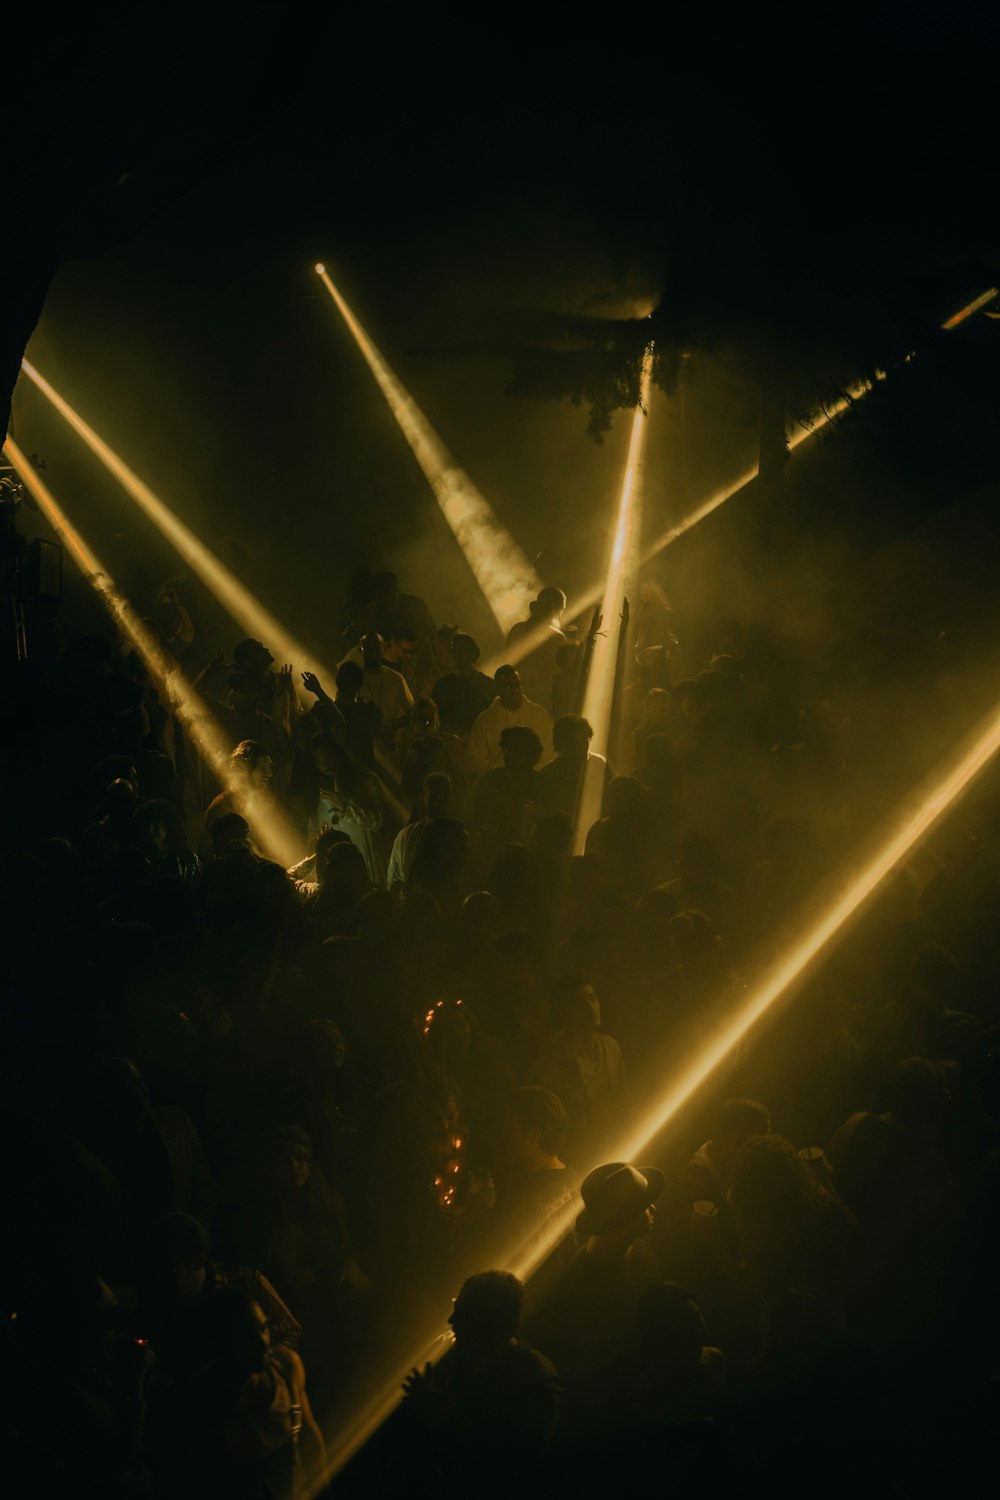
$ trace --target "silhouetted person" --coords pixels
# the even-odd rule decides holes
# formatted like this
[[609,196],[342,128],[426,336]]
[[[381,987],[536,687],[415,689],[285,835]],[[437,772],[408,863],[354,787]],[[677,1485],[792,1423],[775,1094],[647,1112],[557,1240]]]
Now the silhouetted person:
[[494,681],[475,666],[480,657],[480,647],[473,637],[458,631],[450,639],[448,644],[453,670],[441,676],[432,688],[431,695],[439,708],[442,728],[467,741],[477,716],[491,705],[496,694]]

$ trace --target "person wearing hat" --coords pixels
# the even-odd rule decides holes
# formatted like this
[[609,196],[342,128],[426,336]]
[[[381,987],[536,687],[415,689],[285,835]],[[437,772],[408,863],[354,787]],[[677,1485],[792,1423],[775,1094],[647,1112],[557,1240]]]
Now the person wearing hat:
[[636,1307],[643,1288],[630,1265],[632,1247],[652,1232],[655,1214],[654,1206],[666,1183],[663,1174],[654,1167],[638,1168],[627,1162],[611,1162],[595,1168],[584,1178],[580,1191],[584,1206],[575,1224],[579,1249],[528,1330],[532,1342],[553,1360],[562,1375],[565,1389],[563,1421],[567,1430],[590,1431],[611,1407],[616,1392],[634,1376]]

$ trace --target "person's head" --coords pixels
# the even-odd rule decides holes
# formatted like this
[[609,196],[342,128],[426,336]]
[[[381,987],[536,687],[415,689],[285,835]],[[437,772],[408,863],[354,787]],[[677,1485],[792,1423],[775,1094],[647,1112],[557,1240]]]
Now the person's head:
[[161,799],[144,804],[136,814],[133,825],[138,842],[145,852],[156,858],[186,848],[186,840],[183,819],[175,806],[168,801]]
[[558,624],[566,608],[567,600],[566,595],[562,589],[555,586],[545,586],[539,593],[535,601],[529,606],[531,615],[537,624]]
[[447,774],[439,772],[430,772],[424,777],[422,791],[423,804],[428,817],[433,818],[446,816],[450,806],[452,794],[452,780]]
[[568,1119],[565,1108],[557,1095],[548,1089],[536,1087],[523,1087],[513,1091],[508,1099],[504,1122],[504,1135],[508,1154],[512,1161],[527,1168],[535,1167],[554,1157],[558,1159],[564,1146],[568,1127]]
[[576,1221],[577,1236],[581,1241],[604,1240],[612,1247],[623,1249],[652,1231],[655,1214],[654,1204],[665,1186],[664,1175],[653,1167],[637,1168],[629,1163],[613,1162],[595,1168],[584,1179],[580,1189],[585,1208]]
[[557,755],[563,758],[582,761],[586,760],[594,730],[588,720],[575,713],[567,713],[556,719],[553,726],[553,747]]
[[535,731],[526,726],[510,726],[501,731],[499,742],[501,754],[506,768],[513,771],[529,770],[536,765],[541,756],[543,748],[541,740]]
[[312,1150],[310,1138],[300,1127],[293,1125],[284,1125],[276,1128],[272,1133],[269,1143],[268,1155],[276,1180],[281,1187],[287,1190],[299,1191],[309,1183],[312,1173]]
[[679,1371],[697,1369],[704,1348],[705,1322],[701,1311],[690,1291],[675,1283],[657,1283],[647,1288],[640,1297],[637,1309],[637,1323],[640,1351],[645,1360],[660,1368]]
[[210,1241],[208,1233],[197,1219],[185,1213],[172,1212],[162,1216],[150,1229],[144,1258],[148,1275],[173,1299],[185,1303],[195,1301],[201,1294],[206,1284],[210,1251]]
[[434,699],[426,695],[416,700],[411,711],[411,723],[415,737],[422,739],[427,739],[440,733],[440,715],[438,707]]
[[745,1230],[758,1226],[772,1226],[780,1232],[792,1232],[818,1207],[820,1191],[809,1168],[791,1143],[780,1135],[753,1136],[745,1142],[733,1163],[730,1202],[737,1221]]
[[342,896],[358,897],[371,886],[363,853],[349,838],[333,844],[328,851],[324,867],[323,890]]
[[499,699],[503,707],[511,711],[516,711],[522,704],[524,697],[520,676],[516,668],[510,664],[499,667],[494,675],[494,681]]
[[130,820],[135,812],[138,804],[138,797],[134,783],[124,778],[116,778],[107,786],[102,799],[103,814],[116,824]]
[[222,858],[238,851],[251,849],[251,837],[249,825],[244,817],[236,813],[229,813],[222,816],[213,823],[210,832],[210,841],[213,857]]
[[596,992],[582,972],[576,972],[559,980],[553,985],[551,994],[553,1016],[557,1025],[570,1033],[593,1034],[601,1027],[601,1008]]
[[617,821],[639,823],[645,817],[647,806],[647,796],[645,788],[632,777],[620,776],[613,779],[608,785],[605,800],[605,815]]
[[723,1107],[715,1133],[713,1149],[717,1162],[724,1163],[733,1159],[749,1139],[771,1135],[770,1113],[765,1105],[751,1098],[737,1097],[727,1101]]
[[636,658],[639,669],[639,685],[644,698],[650,689],[657,687],[669,689],[671,685],[671,669],[669,656],[663,645],[654,645],[641,650]]
[[647,692],[643,701],[642,720],[642,727],[647,728],[664,722],[668,717],[671,706],[671,695],[664,687],[653,687]]
[[315,874],[317,883],[322,885],[326,877],[328,862],[331,850],[338,844],[351,843],[349,835],[339,827],[334,825],[324,826],[317,838],[315,854]]
[[471,675],[480,656],[480,646],[472,636],[462,632],[458,632],[451,637],[449,644],[449,648],[456,672],[460,675]]
[[273,763],[269,751],[257,741],[248,739],[240,742],[231,753],[231,760],[235,768],[243,770],[250,778],[254,784],[263,785],[270,781],[273,771]]
[[414,628],[404,625],[395,626],[385,639],[383,647],[383,659],[391,665],[406,666],[414,661],[418,653],[418,642]]
[[675,710],[683,724],[689,725],[698,723],[707,711],[709,700],[709,694],[703,683],[695,679],[684,679],[673,688],[673,702]]
[[364,671],[370,673],[377,672],[383,663],[384,657],[382,636],[376,631],[368,631],[361,638],[360,644]]
[[321,1018],[306,1022],[299,1033],[299,1053],[306,1072],[326,1085],[334,1074],[342,1070],[347,1062],[347,1048],[344,1036],[340,1028],[334,1021]]
[[354,702],[363,685],[364,675],[362,667],[355,660],[347,660],[342,663],[338,669],[335,680],[336,696],[339,701]]
[[259,641],[251,637],[238,643],[234,648],[232,653],[234,666],[238,672],[260,675],[266,672],[274,662],[273,654]]
[[320,777],[327,781],[335,776],[341,762],[341,748],[332,735],[324,732],[314,737],[309,746],[309,754],[314,766]]
[[517,1335],[522,1309],[523,1285],[513,1274],[503,1271],[491,1270],[476,1274],[465,1281],[455,1301],[449,1321],[458,1349],[484,1352],[507,1345]]

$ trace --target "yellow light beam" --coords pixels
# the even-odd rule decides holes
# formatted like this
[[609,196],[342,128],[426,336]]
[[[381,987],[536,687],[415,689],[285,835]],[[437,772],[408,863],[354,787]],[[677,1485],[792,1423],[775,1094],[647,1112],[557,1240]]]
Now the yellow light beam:
[[[769,968],[726,1025],[671,1082],[632,1133],[607,1149],[604,1160],[641,1160],[648,1147],[739,1044],[789,990],[819,962],[885,878],[944,817],[1000,750],[1000,710],[998,706],[987,716],[931,780],[902,806],[867,853],[861,873],[848,876],[822,916],[810,923],[801,938]],[[336,1472],[363,1445],[400,1400],[399,1386],[409,1367],[435,1357],[444,1348],[440,1337],[428,1337],[397,1377],[330,1446],[331,1472]],[[538,1270],[566,1233],[582,1205],[578,1197],[560,1206],[536,1234],[500,1263],[524,1280]]]
[[386,363],[383,356],[332,281],[324,264],[317,263],[315,270],[350,330],[409,446],[417,460],[503,634],[526,614],[529,601],[537,594],[542,584],[531,563],[467,473],[460,467],[417,404]]
[[1000,289],[990,288],[981,294],[966,306],[944,321],[940,326],[945,331],[949,331],[958,326],[994,301],[1000,294]]
[[22,360],[22,370],[133,499],[248,636],[262,639],[274,652],[279,661],[318,671],[332,682],[332,674],[305,649],[195,535],[154,492],[110,447],[26,358]]
[[[594,639],[583,701],[583,715],[593,727],[591,749],[594,755],[607,755],[618,657],[618,641],[628,576],[634,571],[639,533],[640,468],[645,436],[648,426],[648,407],[652,362],[652,345],[645,352],[641,371],[639,405],[634,411],[616,523],[609,555],[602,601],[604,631]],[[603,765],[595,759],[587,764],[576,814],[574,837],[575,853],[582,853],[589,828],[599,815],[603,792]]]
[[[673,523],[644,551],[642,561],[648,562],[728,501],[739,495],[759,474],[755,464],[735,481],[717,490],[685,517]],[[856,381],[846,393],[829,407],[817,411],[787,438],[789,451],[793,451],[824,428],[873,389],[872,381]],[[513,666],[537,649],[546,638],[546,630],[525,634],[508,655],[497,657],[484,665],[483,669],[488,675],[507,660]],[[1000,289],[990,289],[943,323],[941,329],[952,330],[1000,295]],[[595,584],[575,599],[573,619],[578,619],[592,609],[602,597],[602,584]],[[876,370],[875,381],[880,382],[887,378],[885,370]],[[906,362],[910,362],[914,356],[906,355]]]
[[112,619],[139,654],[154,680],[163,687],[187,733],[250,826],[259,848],[287,868],[304,853],[300,837],[266,790],[254,787],[241,764],[232,762],[230,743],[198,694],[191,688],[118,588],[16,443],[8,437],[3,449],[52,527],[92,587],[99,594]]

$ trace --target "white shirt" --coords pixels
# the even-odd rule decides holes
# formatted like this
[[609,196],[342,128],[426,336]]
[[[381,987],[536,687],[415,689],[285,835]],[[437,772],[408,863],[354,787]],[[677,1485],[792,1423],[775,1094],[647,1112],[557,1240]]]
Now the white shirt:
[[397,669],[383,663],[375,674],[364,669],[363,660],[360,647],[356,647],[344,657],[340,665],[349,660],[357,662],[363,669],[363,681],[360,694],[362,700],[374,703],[379,708],[383,724],[391,727],[413,707],[413,697],[406,680]]
[[475,775],[504,765],[500,747],[500,733],[508,727],[521,726],[533,729],[542,741],[543,753],[537,765],[543,765],[552,759],[552,719],[548,711],[541,705],[525,697],[516,711],[505,708],[499,697],[477,717],[471,729],[467,753],[469,770]]

